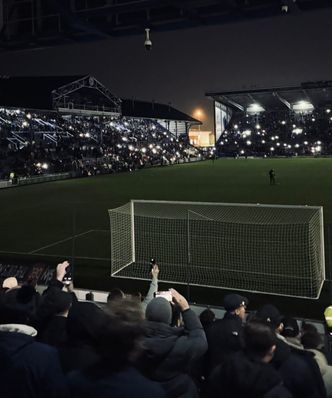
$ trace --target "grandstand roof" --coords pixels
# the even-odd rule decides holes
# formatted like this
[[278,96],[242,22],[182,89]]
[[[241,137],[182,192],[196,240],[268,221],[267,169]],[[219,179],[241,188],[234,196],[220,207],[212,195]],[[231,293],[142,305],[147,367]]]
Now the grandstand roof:
[[122,99],[122,113],[124,116],[139,117],[143,117],[153,119],[159,119],[177,121],[184,121],[189,122],[193,124],[202,124],[199,120],[195,119],[188,115],[176,109],[170,105],[160,103],[143,101],[138,100],[126,99]]
[[66,1],[55,1],[26,0],[22,1],[3,1],[2,26],[0,40],[0,51],[15,50],[25,48],[38,48],[76,42],[83,42],[130,34],[142,34],[143,27],[148,27],[156,31],[187,28],[215,24],[222,24],[253,20],[260,18],[279,16],[286,13],[294,15],[332,6],[330,0],[211,0],[124,0],[110,1],[106,0]]
[[23,108],[48,110],[52,110],[52,97],[51,95],[52,91],[67,84],[71,83],[76,80],[83,78],[85,76],[79,75],[72,76],[22,76],[18,77],[0,76],[0,106]]
[[322,81],[318,82],[307,82],[295,87],[282,87],[246,90],[232,91],[208,92],[206,95],[223,104],[239,111],[244,111],[254,104],[258,104],[266,110],[281,110],[290,109],[293,105],[302,101],[306,101],[310,103],[315,107],[318,107],[332,104],[332,81]]
[[[54,110],[52,100],[52,91],[56,90],[88,76],[86,75],[75,75],[71,76],[34,76],[14,77],[4,76],[0,77],[0,106],[7,107],[46,110]],[[169,105],[153,102],[124,99],[121,104],[122,112],[124,116],[180,121],[184,121],[196,124],[201,124],[201,122],[180,111]],[[91,97],[89,102],[93,102],[92,91],[85,88],[84,94]]]

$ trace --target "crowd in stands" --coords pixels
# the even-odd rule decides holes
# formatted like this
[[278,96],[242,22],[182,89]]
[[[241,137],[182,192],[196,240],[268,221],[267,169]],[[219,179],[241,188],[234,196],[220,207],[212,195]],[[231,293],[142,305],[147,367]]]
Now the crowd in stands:
[[9,178],[10,173],[14,173],[18,177],[28,177],[50,173],[73,172],[80,176],[85,176],[126,171],[132,171],[149,166],[171,164],[190,161],[192,157],[200,156],[197,150],[189,144],[187,137],[182,136],[176,137],[170,132],[155,121],[147,119],[136,119],[121,117],[69,115],[63,115],[55,112],[51,113],[32,112],[1,108],[0,113],[0,179]]
[[283,316],[274,305],[268,304],[247,314],[250,304],[246,298],[234,293],[227,294],[224,299],[225,316],[218,320],[211,309],[204,310],[198,317],[184,297],[174,289],[158,294],[159,265],[153,265],[151,272],[152,280],[146,297],[142,299],[141,294],[129,295],[118,289],[113,289],[108,296],[107,305],[93,302],[93,295],[89,293],[86,301],[78,301],[67,273],[70,264],[66,261],[57,265],[54,278],[42,295],[37,293],[33,280],[19,287],[15,277],[5,279],[0,296],[0,363],[1,397],[93,397],[192,398],[239,397],[266,398],[309,398],[332,397],[332,368],[327,362],[321,337],[314,325],[305,323],[300,327],[296,320]]
[[217,145],[219,156],[232,156],[236,157],[241,156],[303,156],[332,155],[332,113],[330,108],[315,108],[311,113],[296,113],[292,111],[265,111],[258,114],[248,114],[241,112],[235,112],[218,141]]

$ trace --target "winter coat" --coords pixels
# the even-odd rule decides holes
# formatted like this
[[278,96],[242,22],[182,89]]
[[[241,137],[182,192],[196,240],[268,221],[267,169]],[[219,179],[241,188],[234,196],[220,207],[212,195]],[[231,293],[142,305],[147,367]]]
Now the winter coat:
[[294,348],[288,345],[280,335],[277,335],[278,338],[275,352],[271,363],[281,376],[285,385],[295,398],[326,398],[326,390],[318,366],[315,361],[312,354],[304,350]]
[[237,352],[227,357],[222,364],[215,368],[208,382],[207,397],[210,398],[220,397],[225,398],[238,398],[242,397],[249,398],[292,398],[291,394],[283,385],[281,377],[275,369],[270,365],[261,361],[260,359],[242,352]]
[[214,368],[220,364],[232,354],[241,350],[244,348],[243,329],[241,318],[234,314],[226,312],[223,319],[215,321],[208,329],[207,332],[208,347],[207,358],[208,366],[207,373],[211,372]]
[[144,353],[138,364],[139,367],[146,376],[152,380],[160,382],[167,393],[167,397],[186,397],[190,398],[198,396],[196,387],[189,375],[190,369],[194,361],[202,356],[207,351],[207,343],[205,333],[197,316],[190,308],[183,313],[184,328],[175,328],[161,322],[146,321],[147,330],[143,345],[145,349]]
[[36,330],[26,325],[0,325],[0,373],[1,397],[6,398],[42,398],[47,397],[54,398],[59,397],[63,398],[68,396],[67,389],[64,376],[61,369],[57,352],[55,349],[49,346],[35,341],[33,336],[36,334]]
[[307,350],[314,354],[314,358],[316,361],[320,369],[321,374],[323,378],[327,394],[328,397],[332,397],[332,366],[329,365],[325,356],[322,352],[316,349],[309,349],[311,350]]
[[117,372],[113,372],[107,368],[107,364],[98,363],[82,371],[75,371],[70,373],[67,378],[70,391],[72,398],[134,398],[166,398],[165,393],[160,385],[149,380],[144,377],[135,369],[130,367]]

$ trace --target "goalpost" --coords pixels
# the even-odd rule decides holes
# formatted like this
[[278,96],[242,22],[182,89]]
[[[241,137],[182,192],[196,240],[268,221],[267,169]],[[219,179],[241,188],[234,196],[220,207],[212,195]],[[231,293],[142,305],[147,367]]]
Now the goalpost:
[[323,220],[323,208],[316,206],[293,206],[166,201],[133,200],[123,206],[109,210],[111,233],[111,276],[116,277],[149,280],[150,276],[149,258],[154,257],[161,269],[160,281],[193,285],[308,298],[318,298],[325,279]]

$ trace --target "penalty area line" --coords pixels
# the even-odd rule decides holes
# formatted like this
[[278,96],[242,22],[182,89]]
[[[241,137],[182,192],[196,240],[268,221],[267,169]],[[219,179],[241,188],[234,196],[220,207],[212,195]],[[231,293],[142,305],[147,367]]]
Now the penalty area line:
[[83,236],[92,232],[96,230],[90,229],[92,230],[89,230],[79,234],[73,235],[67,238],[54,242],[39,248],[32,251],[28,252],[28,254],[33,254],[38,252],[42,250],[59,244],[81,236]]

